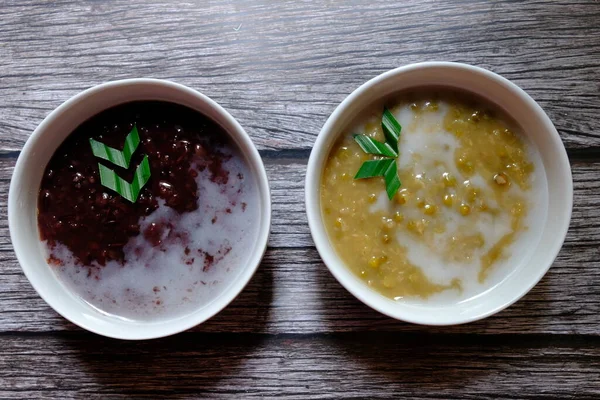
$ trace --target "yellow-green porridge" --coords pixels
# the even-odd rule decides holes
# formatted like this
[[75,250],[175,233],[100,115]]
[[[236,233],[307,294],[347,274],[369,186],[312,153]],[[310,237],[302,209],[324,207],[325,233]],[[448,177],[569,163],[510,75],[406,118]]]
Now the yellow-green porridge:
[[545,205],[545,178],[539,155],[525,140],[519,129],[509,118],[483,100],[444,90],[402,94],[396,103],[388,103],[389,108],[402,127],[398,148],[399,155],[397,162],[401,187],[391,200],[387,197],[383,178],[353,179],[363,162],[380,158],[363,152],[353,138],[353,134],[364,134],[382,142],[386,141],[381,124],[383,107],[378,107],[344,132],[329,153],[321,183],[321,206],[325,225],[334,248],[348,267],[371,287],[386,296],[395,299],[410,297],[429,298],[444,291],[466,298],[484,290],[510,273],[510,256],[525,250],[515,244],[534,222],[537,213],[532,210],[535,204]]

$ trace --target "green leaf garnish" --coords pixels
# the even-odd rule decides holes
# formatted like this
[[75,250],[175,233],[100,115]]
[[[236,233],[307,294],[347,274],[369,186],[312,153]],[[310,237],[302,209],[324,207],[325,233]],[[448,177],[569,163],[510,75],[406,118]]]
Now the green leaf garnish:
[[[100,179],[102,185],[116,192],[129,201],[133,203],[137,201],[140,191],[148,181],[151,175],[149,162],[146,154],[136,170],[131,184],[122,178],[113,170],[99,163],[98,162]],[[132,157],[138,147],[140,140],[136,124],[132,129],[125,139],[125,143],[122,152],[116,149],[90,138],[89,141],[94,155],[120,167],[124,168],[128,168]]]
[[354,139],[359,145],[363,151],[369,154],[373,154],[378,155],[389,157],[398,157],[397,151],[392,148],[388,143],[383,143],[376,140],[370,137],[363,135],[354,135]]
[[123,168],[129,168],[130,161],[140,142],[138,131],[135,124],[133,128],[126,138],[124,146],[122,151],[116,149],[90,138],[89,141],[92,148],[92,151],[95,156],[103,159]]
[[392,163],[395,163],[395,161],[391,159],[383,159],[379,160],[370,160],[364,162],[355,176],[354,179],[363,179],[368,178],[385,176],[386,171],[388,170]]
[[401,131],[401,127],[399,123],[395,118],[391,112],[385,106],[382,118],[382,126],[384,134],[386,138],[386,142],[398,153],[398,143]]
[[384,178],[386,185],[386,190],[389,200],[392,200],[400,187],[401,183],[398,176],[397,169],[397,165],[396,160],[392,160],[392,162],[384,173]]
[[385,157],[381,159],[364,161],[353,179],[362,179],[376,177],[383,177],[386,185],[386,193],[391,201],[402,184],[398,176],[398,169],[396,159],[398,156],[398,143],[401,131],[401,127],[399,123],[388,109],[384,108],[382,119],[382,126],[386,140],[385,144],[365,135],[354,135],[354,139],[365,153]]
[[99,164],[100,177],[102,185],[117,192],[123,197],[133,203],[136,202],[141,190],[148,181],[151,175],[149,163],[147,154],[137,168],[135,174],[131,183],[118,176],[115,171],[101,164]]

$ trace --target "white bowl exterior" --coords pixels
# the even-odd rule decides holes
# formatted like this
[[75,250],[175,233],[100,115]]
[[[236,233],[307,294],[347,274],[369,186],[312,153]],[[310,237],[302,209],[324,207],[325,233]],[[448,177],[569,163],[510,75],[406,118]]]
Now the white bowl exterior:
[[[348,96],[335,110],[326,122],[318,136],[309,159],[306,180],[306,205],[309,225],[316,247],[324,262],[336,279],[359,300],[376,310],[391,317],[408,322],[429,325],[449,325],[471,322],[491,315],[507,307],[519,299],[538,283],[551,266],[563,244],[570,222],[573,198],[573,186],[570,166],[566,151],[556,130],[549,118],[537,103],[519,87],[502,77],[489,71],[465,64],[444,62],[426,62],[398,68],[380,75],[365,83]],[[522,260],[514,272],[498,285],[473,299],[454,304],[442,305],[417,304],[391,300],[371,289],[348,269],[332,247],[324,226],[320,206],[320,189],[321,176],[327,156],[336,139],[360,111],[391,95],[405,90],[429,86],[441,86],[458,89],[476,94],[499,106],[520,125],[532,144],[539,150],[548,182],[548,211],[543,233],[535,250],[528,259]]]
[[[227,306],[244,288],[258,267],[266,249],[270,229],[271,215],[271,202],[267,176],[260,156],[247,133],[233,117],[214,101],[196,91],[169,81],[150,79],[130,79],[103,84],[84,91],[65,102],[44,119],[27,141],[17,161],[11,182],[8,203],[9,225],[12,243],[21,267],[34,288],[47,303],[66,319],[90,331],[109,337],[124,339],[148,339],[166,336],[186,330],[205,321]],[[256,178],[260,199],[259,228],[254,249],[247,259],[247,263],[241,270],[237,278],[214,300],[191,314],[172,319],[153,321],[131,321],[104,314],[89,305],[63,286],[44,258],[40,242],[37,221],[37,198],[44,169],[57,148],[68,135],[83,122],[102,111],[119,104],[140,100],[156,100],[177,103],[198,111],[220,124],[240,148]]]

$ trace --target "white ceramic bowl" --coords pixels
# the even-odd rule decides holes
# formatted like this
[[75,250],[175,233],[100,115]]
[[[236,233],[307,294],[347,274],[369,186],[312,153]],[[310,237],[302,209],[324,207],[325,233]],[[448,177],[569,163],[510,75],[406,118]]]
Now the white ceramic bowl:
[[[337,280],[350,292],[364,303],[376,310],[391,317],[408,322],[430,325],[447,325],[471,322],[491,315],[507,307],[519,299],[538,283],[551,266],[565,239],[571,216],[573,192],[570,164],[565,149],[553,124],[537,103],[519,87],[498,75],[483,69],[463,64],[443,62],[428,62],[405,66],[386,72],[365,83],[349,95],[335,110],[326,122],[318,136],[309,159],[306,180],[306,205],[309,225],[316,246],[324,262]],[[425,86],[440,86],[454,88],[473,93],[487,99],[501,108],[520,125],[532,144],[537,147],[541,156],[548,184],[548,207],[541,237],[530,245],[535,246],[527,260],[510,260],[519,264],[515,271],[499,284],[475,298],[447,305],[395,301],[387,298],[371,289],[348,269],[332,247],[325,229],[320,208],[320,185],[323,168],[328,154],[335,141],[359,112],[401,91]]]
[[[161,337],[184,331],[209,319],[229,304],[244,288],[258,267],[266,248],[270,228],[271,214],[271,204],[267,176],[260,156],[248,135],[236,120],[216,102],[196,91],[173,82],[151,79],[131,79],[107,83],[89,89],[68,100],[47,116],[27,141],[17,161],[11,181],[8,204],[10,234],[16,255],[25,274],[39,295],[62,316],[81,327],[93,332],[110,337],[124,339],[145,339]],[[240,148],[256,177],[260,199],[260,213],[256,216],[259,227],[256,243],[239,274],[224,291],[210,302],[189,315],[173,319],[143,322],[129,321],[106,315],[90,306],[64,287],[47,264],[41,251],[37,221],[37,201],[39,189],[45,167],[56,149],[73,130],[86,120],[104,110],[116,105],[137,100],[159,100],[181,104],[206,115],[221,125]]]

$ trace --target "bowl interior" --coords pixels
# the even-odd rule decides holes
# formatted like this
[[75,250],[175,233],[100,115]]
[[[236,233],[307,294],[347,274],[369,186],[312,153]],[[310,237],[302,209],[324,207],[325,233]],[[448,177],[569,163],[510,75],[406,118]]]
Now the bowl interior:
[[[306,203],[309,223],[315,244],[326,265],[341,284],[364,303],[389,316],[409,322],[433,325],[443,325],[463,323],[486,317],[508,306],[524,295],[540,280],[551,265],[562,245],[568,228],[572,206],[572,180],[569,162],[564,147],[556,130],[544,111],[522,90],[507,80],[489,71],[467,65],[454,63],[422,63],[399,68],[383,74],[362,85],[342,102],[327,121],[317,139],[309,160],[306,182]],[[495,286],[478,296],[458,303],[445,305],[394,301],[372,290],[350,271],[337,255],[328,238],[321,215],[319,186],[324,165],[330,150],[339,136],[359,113],[397,93],[422,87],[443,87],[472,93],[483,98],[496,105],[519,124],[529,141],[540,152],[548,186],[548,203],[546,219],[539,236],[527,244],[535,247],[526,259],[514,260],[519,264],[510,275]]]
[[[240,292],[250,279],[258,266],[266,248],[270,224],[270,194],[265,170],[258,152],[241,126],[219,105],[207,97],[193,90],[171,82],[148,79],[135,79],[108,83],[88,90],[70,99],[50,114],[39,126],[28,140],[18,160],[11,182],[9,201],[9,223],[13,245],[20,263],[26,275],[39,294],[58,312],[72,322],[88,330],[111,337],[127,339],[142,339],[165,336],[190,328],[211,317],[222,309]],[[43,256],[37,225],[37,197],[44,169],[57,148],[67,136],[86,120],[102,111],[114,106],[137,100],[157,100],[181,104],[210,117],[225,129],[243,154],[256,179],[258,187],[260,211],[257,215],[258,235],[252,252],[238,275],[221,294],[192,314],[172,319],[163,319],[156,321],[132,321],[105,314],[91,306],[66,289],[48,266]]]

